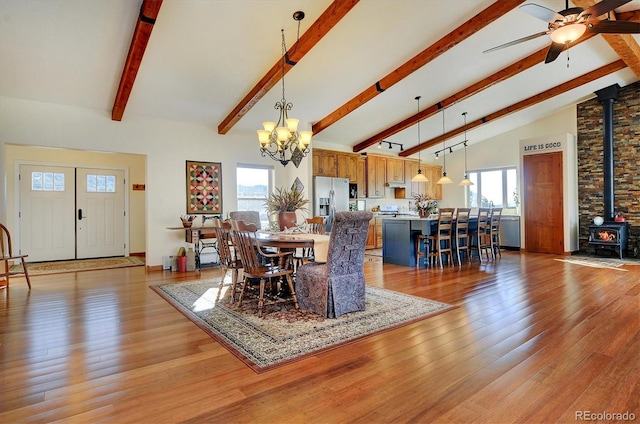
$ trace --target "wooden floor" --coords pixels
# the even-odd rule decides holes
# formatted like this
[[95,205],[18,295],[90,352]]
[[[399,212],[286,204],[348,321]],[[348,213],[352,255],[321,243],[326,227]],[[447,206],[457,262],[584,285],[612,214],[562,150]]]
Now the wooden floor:
[[382,264],[379,260],[365,263],[367,284],[457,305],[453,310],[266,373],[256,374],[148,288],[148,284],[215,276],[214,270],[195,273],[148,272],[142,267],[32,277],[33,290],[28,291],[22,278],[13,279],[9,290],[0,290],[0,422],[159,423],[185,422],[202,423],[448,423],[535,423],[576,422],[576,413],[632,413],[639,420],[640,378],[640,266],[629,267],[629,272],[591,268],[552,260],[552,255],[505,252],[499,261],[443,270],[416,269]]

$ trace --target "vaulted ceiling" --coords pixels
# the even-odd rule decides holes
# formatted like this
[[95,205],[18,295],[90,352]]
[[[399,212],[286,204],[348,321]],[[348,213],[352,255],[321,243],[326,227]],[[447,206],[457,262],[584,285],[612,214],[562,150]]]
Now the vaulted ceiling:
[[[274,104],[281,99],[281,28],[285,33],[290,62],[285,69],[286,98],[295,105],[289,115],[300,119],[302,129],[314,130],[314,139],[355,151],[371,150],[381,139],[403,144],[405,151],[387,151],[405,156],[436,149],[444,139],[461,139],[464,129],[462,112],[467,112],[467,137],[473,144],[546,116],[593,96],[593,91],[615,83],[625,86],[640,79],[639,35],[602,34],[593,36],[561,53],[554,62],[543,64],[550,41],[548,35],[486,54],[488,48],[546,30],[548,25],[518,8],[533,1],[510,0],[163,0],[49,0],[1,0],[0,5],[0,95],[101,110],[117,121],[136,115],[205,124],[221,135],[212,138],[212,143],[227,143],[225,134],[234,134],[257,141],[255,132],[264,120],[277,120]],[[640,0],[632,0],[603,18],[640,22]],[[565,8],[565,0],[542,0],[533,2],[558,12]],[[296,46],[297,22],[291,17],[297,9],[305,12]],[[569,6],[588,7],[598,2],[593,0],[574,0]],[[420,120],[421,138],[418,144],[416,121]],[[417,114],[416,96],[420,96],[421,113]]]

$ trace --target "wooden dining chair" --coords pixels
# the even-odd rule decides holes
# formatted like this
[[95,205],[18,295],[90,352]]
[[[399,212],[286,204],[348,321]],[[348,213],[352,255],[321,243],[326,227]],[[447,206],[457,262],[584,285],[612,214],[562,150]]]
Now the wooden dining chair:
[[[326,225],[325,218],[321,216],[314,216],[305,220],[306,224],[307,232],[311,234],[326,234]],[[315,256],[313,247],[300,249],[302,253],[294,255],[296,269],[300,266],[307,261],[313,261]]]
[[229,270],[231,271],[232,283],[231,298],[232,304],[236,302],[238,290],[238,280],[239,272],[243,266],[236,249],[231,234],[231,222],[214,218],[212,224],[216,238],[220,265],[222,269],[222,273],[220,285],[224,285],[224,280]]
[[438,224],[436,234],[429,236],[431,248],[429,260],[434,259],[436,263],[440,262],[440,267],[443,268],[443,255],[448,257],[448,264],[453,267],[453,243],[452,245],[453,232],[454,216],[455,208],[440,208],[438,214]]
[[470,263],[470,253],[469,246],[470,248],[469,235],[469,223],[471,208],[457,208],[455,225],[456,253],[459,267],[462,265],[460,252],[464,252],[466,261]]
[[[243,267],[243,278],[239,290],[238,305],[241,305],[251,280],[259,280],[258,311],[258,316],[261,317],[266,302],[270,304],[293,301],[296,309],[300,309],[298,303],[292,278],[293,270],[288,264],[287,256],[291,256],[291,252],[267,253],[261,247],[256,236],[257,229],[255,224],[249,224],[242,221],[231,220],[231,225],[234,244],[239,254]],[[291,298],[275,298],[267,299],[265,295],[267,282],[272,283],[284,283],[284,279],[290,290]],[[260,260],[259,255],[266,259],[266,263]]]
[[[0,277],[4,277],[6,284],[2,284],[0,280],[0,288],[9,287],[10,280],[10,276],[17,275],[24,275],[29,289],[31,289],[31,285],[25,260],[29,255],[14,255],[13,252],[11,236],[7,227],[0,223],[0,251],[1,255],[0,259],[3,263],[3,267],[0,270]],[[13,262],[18,260],[21,261],[22,269],[17,269],[11,270]]]

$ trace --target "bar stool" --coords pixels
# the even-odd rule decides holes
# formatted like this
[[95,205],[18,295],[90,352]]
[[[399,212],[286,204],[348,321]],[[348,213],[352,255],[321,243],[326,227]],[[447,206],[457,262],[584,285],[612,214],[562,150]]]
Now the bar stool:
[[454,217],[455,208],[440,208],[438,215],[438,227],[435,235],[429,236],[431,247],[431,252],[429,256],[429,260],[434,259],[437,264],[438,260],[442,269],[443,267],[443,262],[442,255],[448,256],[448,263],[453,267],[453,258],[452,241]]
[[490,236],[491,249],[493,258],[496,259],[497,254],[501,257],[500,245],[500,235],[499,231],[500,223],[502,208],[495,208],[491,211],[489,228]]
[[460,252],[464,250],[467,262],[471,262],[470,254],[469,231],[470,208],[457,208],[455,231],[456,251],[459,267],[462,264],[461,259]]
[[[429,258],[429,254],[430,248],[428,236],[421,233],[415,235],[414,242],[415,262],[418,267],[420,258],[425,258],[425,266],[429,265],[427,258]],[[424,245],[424,250],[422,249],[422,245]]]
[[477,251],[480,263],[482,260],[482,252],[485,252],[488,260],[491,247],[490,221],[490,208],[478,208],[478,214],[477,227],[471,234],[472,244],[471,248]]

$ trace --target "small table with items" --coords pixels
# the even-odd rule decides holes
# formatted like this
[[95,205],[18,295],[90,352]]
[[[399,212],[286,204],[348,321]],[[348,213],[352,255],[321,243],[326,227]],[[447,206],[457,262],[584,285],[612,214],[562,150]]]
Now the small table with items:
[[[193,226],[189,228],[181,227],[167,227],[171,230],[183,230],[185,233],[185,242],[194,244],[196,268],[197,270],[201,270],[203,265],[201,262],[201,254],[204,249],[209,248],[213,248],[217,251],[217,241],[215,237],[214,227],[197,227]],[[206,266],[214,266],[218,264],[215,262],[206,264]]]

